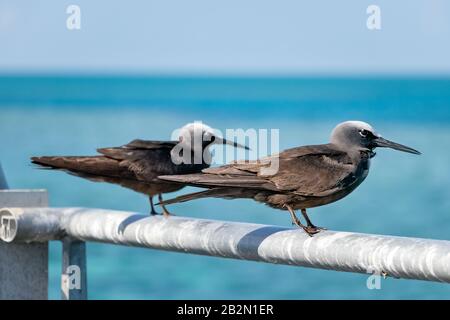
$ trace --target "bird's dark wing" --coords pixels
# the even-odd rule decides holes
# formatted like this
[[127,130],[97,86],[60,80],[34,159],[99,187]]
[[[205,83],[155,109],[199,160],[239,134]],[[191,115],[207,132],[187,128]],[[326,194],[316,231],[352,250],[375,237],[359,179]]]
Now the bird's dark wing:
[[144,140],[136,139],[125,145],[123,146],[130,149],[146,149],[167,148],[171,149],[180,142],[176,141],[158,141]]
[[160,141],[138,140],[134,140],[129,143],[120,147],[104,148],[97,149],[97,151],[107,157],[119,161],[120,167],[123,167],[134,174],[136,179],[140,181],[151,182],[157,181],[157,176],[163,174],[169,174],[176,173],[177,167],[172,163],[170,153],[171,149],[179,142],[175,141]]
[[156,141],[144,140],[136,139],[125,145],[118,147],[105,148],[101,148],[97,149],[98,152],[106,156],[114,159],[119,160],[129,159],[136,155],[133,151],[158,150],[164,149],[169,151],[179,142],[175,141]]
[[331,154],[310,154],[295,158],[288,159],[284,161],[276,175],[270,177],[270,181],[281,191],[287,191],[304,196],[313,196],[318,197],[328,195],[338,191],[348,186],[353,180],[355,167],[346,154],[333,153]]
[[321,146],[310,146],[291,149],[283,152],[278,156],[279,170],[269,175],[266,171],[272,162],[276,161],[276,157],[265,158],[261,161],[245,162],[239,162],[216,168],[204,169],[202,174],[197,174],[170,176],[162,176],[161,179],[183,183],[194,186],[211,188],[222,187],[248,188],[279,192],[291,192],[299,195],[310,196],[323,196],[337,191],[344,187],[347,183],[351,183],[351,179],[354,169],[350,159],[346,153],[334,149],[326,144]]
[[167,181],[171,181],[185,184],[194,186],[210,188],[219,187],[236,187],[260,189],[276,190],[270,182],[266,180],[255,175],[251,176],[247,175],[240,175],[236,174],[230,175],[220,175],[204,173],[198,173],[196,174],[174,175],[160,176],[157,178]]
[[67,156],[45,157],[33,157],[32,162],[46,168],[65,170],[73,174],[83,177],[92,179],[129,179],[136,180],[148,183],[161,182],[157,179],[157,175],[178,173],[177,168],[171,161],[170,150],[179,142],[173,141],[157,141],[133,140],[133,141],[121,147],[103,148],[98,150],[101,156]]

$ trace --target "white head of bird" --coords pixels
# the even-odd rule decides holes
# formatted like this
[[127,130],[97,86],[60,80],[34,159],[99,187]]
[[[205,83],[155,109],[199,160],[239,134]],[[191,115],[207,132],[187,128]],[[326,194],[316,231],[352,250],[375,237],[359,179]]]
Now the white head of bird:
[[419,151],[404,145],[385,139],[369,124],[361,121],[346,121],[336,126],[332,132],[330,142],[341,150],[349,152],[355,152],[366,151],[373,152],[374,148],[381,147],[394,149],[396,150],[414,154],[421,154]]
[[[194,123],[189,123],[182,127],[179,132],[179,145],[177,145],[183,149],[182,155],[183,153],[184,163],[188,161],[186,157],[189,153],[189,158],[193,157],[193,161],[188,163],[202,164],[200,163],[211,163],[211,155],[210,148],[214,145],[230,145],[234,147],[247,149],[249,148],[233,141],[226,140],[219,134],[218,130],[215,130],[209,126],[201,122],[192,122]],[[178,154],[178,149],[173,151]]]

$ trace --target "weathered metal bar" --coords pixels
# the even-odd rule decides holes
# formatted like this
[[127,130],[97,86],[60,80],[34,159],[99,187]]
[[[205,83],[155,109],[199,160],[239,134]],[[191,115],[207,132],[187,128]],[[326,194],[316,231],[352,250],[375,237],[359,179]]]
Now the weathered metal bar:
[[397,278],[416,279],[450,283],[450,241],[420,239],[344,232],[325,231],[311,238],[301,230],[253,224],[216,221],[176,217],[148,216],[125,212],[96,209],[68,208],[11,208],[0,210],[0,218],[9,217],[13,220],[12,229],[8,232],[3,231],[0,236],[5,241],[45,241],[67,236],[84,241],[93,241],[221,257],[333,270],[362,273],[373,272]]

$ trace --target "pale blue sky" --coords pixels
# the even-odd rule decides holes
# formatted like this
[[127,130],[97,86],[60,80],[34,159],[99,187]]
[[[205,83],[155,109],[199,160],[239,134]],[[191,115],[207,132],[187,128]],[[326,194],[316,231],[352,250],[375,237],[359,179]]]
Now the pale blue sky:
[[[0,72],[22,71],[29,72],[119,72],[142,73],[292,74],[405,73],[450,73],[450,0],[360,0],[324,1],[278,0],[145,0],[139,1],[73,0],[69,1],[55,0],[27,1],[23,0],[0,0]],[[82,28],[79,32],[66,30],[66,7],[75,3],[81,7]],[[369,31],[366,27],[366,9],[371,3],[381,6],[382,31]]]

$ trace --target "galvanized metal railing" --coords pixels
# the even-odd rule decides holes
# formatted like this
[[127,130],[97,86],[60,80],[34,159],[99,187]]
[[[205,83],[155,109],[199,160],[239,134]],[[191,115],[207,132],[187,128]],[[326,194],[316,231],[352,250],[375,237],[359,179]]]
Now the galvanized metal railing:
[[[172,251],[228,258],[359,273],[375,273],[396,278],[415,279],[450,283],[450,241],[433,240],[331,231],[324,231],[311,238],[301,230],[264,225],[175,217],[149,216],[129,212],[83,208],[55,208],[39,207],[31,208],[10,206],[0,210],[0,240],[9,244],[34,243],[46,243],[53,240],[63,240],[63,299],[87,299],[87,294],[85,250],[84,241],[91,241]],[[72,266],[76,266],[81,273],[80,288],[71,288],[69,284]],[[0,207],[2,203],[0,195]]]
[[150,216],[120,211],[80,208],[5,208],[0,210],[0,221],[8,221],[9,229],[0,234],[0,239],[7,242],[44,242],[52,240],[60,240],[67,237],[81,241],[92,241],[220,257],[343,271],[365,273],[372,269],[382,274],[396,278],[417,279],[450,283],[450,241],[431,240],[344,232],[326,231],[311,237],[300,229],[294,229],[263,225],[176,217]]

